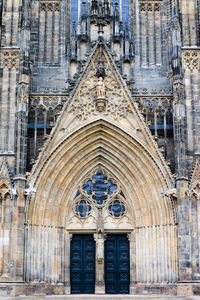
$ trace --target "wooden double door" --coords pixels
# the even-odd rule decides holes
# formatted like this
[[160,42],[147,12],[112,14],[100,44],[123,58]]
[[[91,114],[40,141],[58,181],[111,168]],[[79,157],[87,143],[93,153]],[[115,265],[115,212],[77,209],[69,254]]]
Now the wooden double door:
[[[115,235],[107,235],[104,248],[105,250],[104,264],[105,266],[105,288],[107,294],[129,294],[130,278],[130,257],[129,242],[126,235],[120,234],[122,235],[113,234]],[[71,294],[95,294],[95,277],[96,247],[93,235],[73,235],[73,238],[71,242],[70,274],[71,280]]]
[[129,294],[130,278],[130,256],[129,243],[127,235],[108,235],[105,244],[105,286],[107,294]]

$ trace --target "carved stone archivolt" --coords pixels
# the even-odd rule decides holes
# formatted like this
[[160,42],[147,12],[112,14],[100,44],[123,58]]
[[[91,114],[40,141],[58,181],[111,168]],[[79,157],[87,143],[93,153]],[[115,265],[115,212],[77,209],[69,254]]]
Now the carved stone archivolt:
[[183,52],[183,57],[185,69],[188,70],[192,71],[200,69],[199,68],[199,55],[200,51],[196,50],[188,50]]

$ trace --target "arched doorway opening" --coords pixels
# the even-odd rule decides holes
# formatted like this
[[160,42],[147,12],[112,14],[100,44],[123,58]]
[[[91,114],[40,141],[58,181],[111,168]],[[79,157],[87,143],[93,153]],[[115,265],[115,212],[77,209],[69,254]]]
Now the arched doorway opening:
[[[70,270],[70,248],[71,240],[75,234],[92,234],[96,240],[96,244],[104,242],[105,234],[128,234],[130,245],[130,292],[135,283],[149,284],[154,283],[173,282],[177,280],[177,239],[173,205],[169,197],[162,196],[162,193],[172,187],[172,181],[165,167],[159,157],[152,153],[134,137],[128,134],[122,129],[104,120],[99,120],[84,126],[69,136],[48,154],[42,163],[40,169],[35,172],[33,183],[36,189],[36,194],[32,197],[28,210],[28,231],[26,245],[26,255],[25,272],[27,281],[41,281],[51,283],[59,283],[67,286],[67,292],[71,293]],[[103,230],[98,231],[99,221],[99,210],[96,206],[88,208],[92,202],[88,202],[92,197],[92,190],[85,189],[86,200],[77,194],[81,187],[88,182],[92,185],[92,178],[98,171],[102,171],[113,184],[118,186],[118,198],[111,198],[102,210]],[[96,272],[95,287],[95,293],[101,293],[105,292],[104,259],[104,253],[102,259],[96,258],[96,270],[103,270],[99,273]],[[122,205],[122,211],[119,210],[120,217],[115,218],[114,214]],[[89,216],[81,219],[80,214],[85,213]],[[123,215],[123,206],[123,202],[127,212]],[[41,241],[36,246],[35,240]],[[120,194],[121,190],[125,197]]]

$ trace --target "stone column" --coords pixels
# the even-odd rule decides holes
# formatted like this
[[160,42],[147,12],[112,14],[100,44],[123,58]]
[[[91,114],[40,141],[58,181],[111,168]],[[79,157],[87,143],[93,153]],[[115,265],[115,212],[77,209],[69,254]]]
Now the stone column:
[[73,235],[68,232],[69,231],[64,231],[64,242],[65,246],[64,247],[65,250],[64,257],[65,255],[64,259],[65,263],[64,264],[64,274],[65,290],[65,294],[69,294],[71,293],[70,276],[70,252],[71,242]]
[[[187,196],[186,197],[186,192],[188,188],[188,181],[183,179],[177,180],[178,201],[177,205],[178,205],[177,209],[178,231],[178,256],[179,278],[179,283],[177,289],[177,295],[188,296],[192,294],[192,287],[189,283],[192,279],[192,275],[191,252],[191,237],[189,219],[190,206],[190,202]],[[184,283],[188,281],[188,284]]]
[[104,248],[105,234],[99,234],[97,233],[93,235],[96,242],[96,276],[95,289],[95,293],[98,294],[105,294],[105,285],[104,266]]
[[135,239],[135,231],[132,231],[132,232],[128,234],[128,238],[130,243],[130,294],[134,294],[135,292],[136,274],[136,249],[135,244],[136,246]]
[[24,197],[25,180],[22,178],[16,178],[15,181],[15,189],[18,193],[14,196],[13,203],[14,201],[13,210],[12,220],[11,239],[11,255],[12,267],[10,270],[13,280],[19,282],[24,281],[24,237],[25,207],[25,195]]

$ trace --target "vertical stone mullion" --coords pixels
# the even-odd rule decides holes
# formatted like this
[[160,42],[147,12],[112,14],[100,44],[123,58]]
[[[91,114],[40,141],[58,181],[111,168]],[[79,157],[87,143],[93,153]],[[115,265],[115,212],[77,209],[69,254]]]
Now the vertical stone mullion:
[[141,43],[142,47],[141,51],[142,50],[140,55],[141,55],[142,66],[147,66],[147,33],[146,29],[147,31],[146,24],[146,6],[144,7],[145,11],[140,12],[141,16]]
[[135,258],[136,262],[136,267],[135,265],[136,271],[136,280],[138,283],[139,279],[139,270],[138,272],[139,268],[139,263],[138,256],[139,258],[138,251],[138,229],[135,229],[135,249],[136,253],[135,251],[136,260]]
[[150,258],[151,244],[149,234],[149,229],[147,226],[145,229],[145,239],[147,243],[146,250],[146,257],[147,255],[146,262],[146,267],[147,271],[146,282],[148,283],[150,282],[151,272],[151,262]]
[[161,35],[161,23],[160,8],[159,3],[156,10],[154,6],[155,14],[155,32],[156,48],[156,63],[157,65],[161,65],[162,63],[162,58],[161,54],[162,52]]
[[45,20],[46,8],[46,4],[44,3],[40,3],[39,18],[39,62],[43,62],[44,60],[44,52],[45,46],[44,42],[45,38]]
[[197,0],[190,0],[190,3],[188,7],[190,11],[189,18],[190,31],[191,39],[190,37],[191,42],[191,46],[196,46],[197,44],[197,36],[196,25],[195,14],[197,7],[196,9],[195,1]]
[[48,5],[49,4],[45,3],[45,10],[44,25],[44,37],[43,41],[44,47],[44,53],[43,62],[46,63],[47,61],[47,30],[48,32],[47,26],[48,10]]
[[25,249],[24,264],[24,279],[27,283],[29,281],[28,278],[29,269],[28,271],[29,262],[29,246],[30,248],[29,241],[29,225],[27,222],[25,225]]
[[129,236],[130,238],[130,288],[134,286],[134,282],[135,283],[137,279],[136,270],[136,241],[135,230],[131,232]]
[[51,63],[54,64],[55,62],[54,54],[55,50],[54,51],[55,39],[55,3],[53,3],[52,6],[52,31],[51,46]]
[[155,244],[154,245],[155,249],[154,256],[155,265],[154,266],[155,270],[154,277],[154,282],[158,282],[159,281],[158,272],[158,250],[157,235],[157,227],[153,226],[153,231]]
[[47,11],[46,28],[46,61],[47,63],[51,63],[52,61],[52,41],[53,31],[52,33],[53,27],[53,8],[53,3],[49,2],[48,1],[47,7]]
[[[8,133],[8,149],[14,149],[15,133],[15,114],[16,100],[16,95],[17,77],[17,73],[16,69],[12,69],[10,75],[10,82],[9,87],[10,91],[9,96],[10,104],[11,104],[12,101],[14,105],[9,105],[10,106],[9,113],[9,117],[8,119],[11,132]],[[15,101],[13,101],[14,99]]]
[[[8,142],[9,136],[9,129],[11,129],[11,124],[9,124],[10,118],[10,104],[9,106],[10,102],[11,88],[11,68],[9,69],[8,84],[7,82],[8,86],[8,93],[7,100],[8,98],[7,110],[7,114],[6,118],[7,128],[5,134],[6,134],[5,137],[5,148],[8,152],[9,148]],[[13,90],[13,86],[12,84],[12,88]]]
[[148,11],[148,7],[146,7],[145,16],[145,21],[144,25],[145,29],[145,39],[146,37],[145,44],[145,50],[146,62],[146,66],[150,65],[149,64],[149,26]]
[[197,221],[198,231],[197,235],[198,245],[198,252],[199,250],[198,255],[199,255],[198,260],[198,267],[199,265],[198,270],[199,274],[200,272],[200,199],[198,199],[197,202]]
[[154,262],[153,253],[153,247],[152,238],[153,240],[152,233],[152,227],[149,227],[148,230],[148,237],[150,244],[150,270],[149,279],[149,283],[151,283],[153,278],[154,271],[153,260]]
[[8,132],[7,131],[8,123],[7,125],[8,119],[8,114],[9,102],[8,98],[9,84],[9,76],[10,70],[9,72],[8,68],[4,68],[3,71],[2,85],[1,108],[1,132],[0,136],[1,144],[0,142],[1,148],[3,151],[7,150],[7,148],[6,141]]
[[36,160],[37,154],[37,111],[35,108],[35,117],[34,132],[34,160]]
[[63,34],[65,33],[65,31],[63,19],[64,15],[63,17],[63,10],[62,10],[64,3],[61,2],[60,4],[61,8],[60,6],[59,22],[59,47],[58,45],[59,51],[58,55],[59,59],[59,62],[60,64],[63,63],[63,49],[65,49]]
[[70,244],[71,238],[70,234],[66,231],[65,232],[65,248],[64,246],[65,254],[65,269],[64,273],[65,277],[64,283],[65,281],[66,290],[66,294],[70,294],[71,290],[70,285]]
[[153,32],[154,24],[154,19],[153,10],[154,4],[151,4],[150,8],[149,6],[148,15],[148,23],[149,33],[148,37],[149,35],[148,42],[148,49],[149,65],[153,65],[154,63],[154,36]]
[[12,45],[18,45],[19,41],[19,29],[20,31],[19,24],[19,12],[21,5],[21,0],[20,1],[18,0],[13,0],[13,19],[12,23],[13,27],[12,32]]
[[60,39],[59,35],[60,27],[59,28],[60,24],[59,23],[60,11],[56,10],[55,9],[54,16],[55,23],[54,30],[54,62],[58,64],[59,62],[59,37]]

